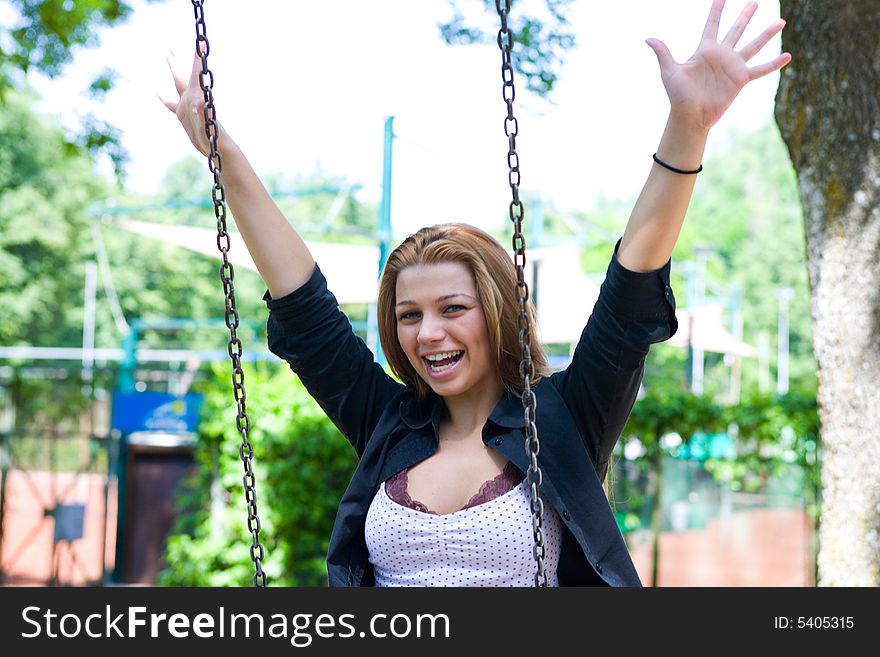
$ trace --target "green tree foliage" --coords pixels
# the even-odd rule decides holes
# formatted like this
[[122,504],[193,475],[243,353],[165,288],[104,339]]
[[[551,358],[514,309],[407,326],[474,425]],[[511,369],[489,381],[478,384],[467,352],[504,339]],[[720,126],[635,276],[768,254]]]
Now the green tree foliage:
[[99,178],[94,174],[89,160],[67,149],[60,129],[46,124],[32,112],[32,99],[17,92],[9,92],[0,111],[0,260],[3,264],[3,275],[0,279],[0,298],[4,311],[0,316],[0,344],[11,345],[28,343],[43,346],[75,343],[78,325],[81,338],[81,304],[69,304],[68,300],[82,296],[83,260],[90,246],[87,208],[103,191]]
[[289,180],[278,174],[270,176],[267,187],[288,219],[306,239],[344,243],[376,244],[379,238],[378,225],[378,207],[374,204],[365,203],[356,198],[361,185],[338,176],[333,176],[317,171],[308,177],[299,177]]
[[[222,320],[225,315],[223,290],[219,275],[220,259],[219,250],[215,257],[197,254],[155,238],[129,232],[113,222],[101,222],[100,228],[107,254],[108,268],[122,310],[129,322],[135,319],[148,321],[175,318],[198,320]],[[235,274],[236,303],[246,327],[241,337],[260,344],[266,317],[265,305],[261,299],[265,286],[255,272],[237,268]],[[146,331],[141,338],[143,347],[225,349],[225,326],[214,331],[202,328]],[[118,348],[123,337],[117,329],[108,300],[103,294],[98,298],[98,345]],[[157,210],[137,219],[150,222],[150,216],[160,216],[166,220],[177,214],[198,215],[198,222],[209,227],[215,222],[209,209]],[[245,348],[255,348],[252,343]]]
[[59,75],[64,65],[71,61],[74,48],[78,46],[93,46],[97,41],[96,33],[99,28],[113,25],[125,19],[130,12],[130,7],[127,3],[116,0],[7,0],[1,4],[17,13],[17,19],[10,25],[0,28],[4,44],[0,54],[0,93],[20,85],[19,73],[26,72],[33,67],[52,77]]
[[[9,90],[23,88],[24,75],[33,68],[53,78],[60,75],[65,65],[69,63],[78,47],[92,47],[98,43],[98,32],[101,28],[113,26],[125,20],[131,12],[130,4],[119,0],[7,0],[0,5],[6,15],[15,16],[8,25],[0,25],[0,104],[5,103]],[[94,153],[103,152],[110,157],[120,178],[127,155],[120,143],[118,129],[92,116],[83,119],[80,131],[70,140],[69,145]],[[107,68],[89,85],[89,93],[96,98],[109,91],[113,86],[114,72]]]
[[709,460],[706,465],[719,481],[726,483],[733,491],[756,492],[764,489],[769,479],[785,474],[787,467],[793,464],[802,468],[806,476],[802,492],[819,491],[818,461],[819,433],[818,414],[815,394],[794,391],[782,397],[772,397],[768,395],[753,395],[736,405],[725,409],[724,422],[734,429],[736,435],[737,455],[735,460]]
[[[815,390],[816,385],[802,215],[793,169],[775,125],[770,123],[755,132],[728,136],[728,146],[705,161],[686,220],[672,258],[672,282],[678,308],[687,308],[690,303],[689,286],[698,248],[707,250],[707,301],[723,304],[723,320],[730,331],[731,313],[737,293],[743,320],[743,341],[757,347],[762,332],[768,334],[772,365],[775,361],[780,289],[790,288],[795,292],[790,304],[790,377],[792,389]],[[635,199],[599,199],[595,206],[566,218],[551,208],[545,208],[544,242],[575,239],[583,245],[583,271],[603,275],[615,242],[621,236]],[[645,387],[671,380],[679,384],[687,371],[687,354],[680,348],[660,343],[651,348],[645,375]],[[706,354],[706,392],[721,394],[728,389],[730,369],[719,354]],[[742,390],[747,394],[758,393],[758,360],[751,358],[744,361]]]
[[213,185],[213,181],[204,159],[195,155],[191,155],[169,165],[161,180],[159,187],[159,201],[174,206],[180,206],[189,205],[207,208],[211,207],[210,189]]
[[[260,368],[246,368],[247,402],[252,424],[250,439],[254,446],[257,506],[262,528],[260,539],[267,551],[264,566],[271,586],[312,586],[326,584],[326,553],[337,506],[356,465],[356,454],[285,365],[267,365]],[[182,496],[175,530],[168,540],[165,558],[167,565],[159,583],[172,586],[247,586],[253,575],[242,478],[243,467],[238,455],[241,436],[237,431],[228,368],[218,365],[202,390],[206,395],[196,456],[200,468],[188,485],[188,493]]]
[[[82,330],[82,304],[72,301],[82,297],[84,251],[88,249],[88,223],[85,210],[103,191],[89,159],[80,154],[104,152],[109,156],[120,176],[126,156],[116,129],[91,116],[83,119],[79,134],[69,137],[33,116],[31,99],[25,94],[25,75],[33,69],[52,77],[59,75],[77,48],[96,45],[98,29],[123,21],[130,11],[127,3],[112,0],[10,0],[0,4],[5,19],[0,28],[0,219],[0,259],[4,274],[0,279],[0,301],[5,309],[0,318],[0,345],[68,345]],[[17,423],[38,426],[74,416],[84,402],[77,382],[63,368],[52,371],[53,380],[22,377],[17,369],[9,384],[18,412]],[[105,70],[90,85],[89,92],[97,98],[112,87],[114,72]]]
[[[67,147],[61,129],[36,116],[32,110],[33,98],[16,91],[8,91],[0,108],[0,263],[2,267],[0,278],[0,345],[74,346],[82,342],[84,264],[91,247],[88,208],[105,190],[101,179],[94,173],[90,159]],[[58,380],[13,377],[12,395],[18,408],[17,422],[40,426],[48,426],[75,413],[83,404],[78,385],[65,386],[66,373]]]
[[[510,28],[514,39],[514,51],[513,64],[515,72],[525,78],[525,84],[528,89],[540,96],[546,96],[552,91],[563,63],[564,53],[575,45],[575,36],[564,14],[573,0],[544,0],[543,7],[537,6],[535,13],[522,13],[520,4],[511,1]],[[463,45],[496,43],[500,22],[494,0],[480,0],[468,3],[463,0],[451,0],[453,15],[450,20],[440,25],[440,34],[449,45]],[[465,7],[470,9],[476,4],[480,4],[485,12],[482,16],[465,11]],[[491,15],[487,21],[486,13]]]
[[[96,306],[96,347],[119,348],[125,335],[111,306],[112,289],[126,322],[170,319],[222,320],[226,311],[219,274],[220,254],[201,255],[165,242],[157,229],[155,238],[126,231],[118,220],[130,219],[162,225],[190,225],[216,231],[210,193],[212,181],[206,163],[195,156],[169,166],[159,193],[152,198],[119,196],[94,172],[91,158],[66,145],[60,129],[34,116],[28,96],[11,91],[0,111],[0,252],[5,272],[0,279],[0,298],[6,310],[0,318],[0,344],[74,348],[82,345],[85,262],[91,259],[101,262]],[[286,213],[310,221],[309,239],[345,236],[348,241],[362,241],[375,219],[375,209],[356,200],[357,186],[332,178],[297,181],[292,188],[277,177],[277,193]],[[42,408],[58,417],[74,417],[86,401],[81,393],[78,362],[54,367],[53,381],[17,377],[14,386],[19,422],[32,425],[42,416],[32,410]],[[265,343],[266,308],[262,298],[265,287],[257,273],[238,267],[235,273],[236,300],[244,328],[239,332],[246,349],[261,349]],[[140,334],[139,347],[226,350],[227,333],[222,324],[216,328],[149,329]],[[115,384],[115,368],[98,371],[98,388],[112,389]],[[347,308],[354,319],[364,319],[366,308]],[[48,397],[70,400],[64,404],[46,404]]]
[[[709,247],[709,293],[725,301],[735,286],[741,289],[745,340],[755,345],[760,332],[767,332],[776,341],[780,288],[791,288],[794,292],[790,307],[791,386],[815,390],[815,364],[812,352],[812,336],[803,221],[794,171],[775,125],[769,124],[759,131],[734,137],[731,149],[709,160],[697,188],[674,258],[684,260],[697,247]],[[744,369],[747,385],[756,386],[757,368]]]
[[[164,319],[170,317],[223,318],[224,307],[218,272],[219,261],[189,253],[106,224],[100,227],[101,241],[95,243],[93,208],[112,191],[94,170],[91,157],[66,144],[61,128],[34,114],[32,97],[17,91],[8,91],[0,108],[0,262],[4,268],[0,281],[0,302],[5,310],[0,316],[0,344],[6,346],[77,347],[82,344],[84,316],[84,282],[86,261],[96,259],[99,244],[103,241],[108,267],[101,275],[102,292],[112,281],[126,319]],[[64,418],[75,418],[84,404],[77,362],[56,367],[52,365],[43,376],[21,377],[16,368],[11,385],[17,409],[16,419],[22,429],[50,424]],[[260,298],[264,289],[255,273],[242,272],[237,281],[243,315],[264,325],[265,307]],[[145,346],[192,346],[226,348],[222,330],[210,335],[203,331],[197,335],[145,334]],[[96,305],[97,347],[119,347],[123,335],[119,332],[106,295],[99,292]],[[111,378],[99,381],[99,387],[114,386]],[[214,219],[203,212],[210,226]]]

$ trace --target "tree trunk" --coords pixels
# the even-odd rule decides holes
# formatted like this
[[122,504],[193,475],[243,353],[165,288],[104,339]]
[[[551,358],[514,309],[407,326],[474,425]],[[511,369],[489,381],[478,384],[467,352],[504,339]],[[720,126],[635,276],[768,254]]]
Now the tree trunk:
[[793,60],[782,72],[776,104],[776,119],[796,170],[804,215],[809,278],[812,297],[813,336],[819,386],[818,397],[822,438],[822,496],[818,577],[819,586],[880,586],[880,247],[880,41],[880,4],[875,0],[781,0],[781,13],[788,23],[783,35],[783,49],[793,54]]

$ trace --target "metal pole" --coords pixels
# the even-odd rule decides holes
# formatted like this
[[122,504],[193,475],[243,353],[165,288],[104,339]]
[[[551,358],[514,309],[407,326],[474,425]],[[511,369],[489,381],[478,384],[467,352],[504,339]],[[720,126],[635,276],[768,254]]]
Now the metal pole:
[[[731,293],[731,332],[737,339],[741,340],[743,336],[742,292],[740,286],[733,286]],[[730,403],[736,404],[740,403],[741,393],[742,363],[742,357],[738,355],[734,355],[731,365],[730,390]]]
[[384,128],[383,151],[383,175],[379,230],[380,244],[379,243],[380,252],[379,275],[383,270],[390,252],[391,232],[391,194],[393,139],[393,124],[394,116],[385,118]]
[[[539,197],[532,202],[533,214],[533,219],[530,225],[529,239],[531,248],[536,249],[542,245],[544,229],[544,218],[543,203]],[[539,298],[540,262],[540,258],[534,258],[535,251],[532,251],[533,255],[531,259],[532,271],[532,282],[530,288],[530,298],[533,306],[537,312]]]
[[769,391],[770,387],[769,356],[770,352],[770,341],[768,331],[760,331],[758,335],[758,389],[761,394],[765,394]]
[[705,304],[706,268],[709,249],[699,246],[695,251],[697,256],[695,272],[695,281],[693,299],[691,306],[691,352],[692,356],[691,371],[692,393],[699,395],[703,393],[704,368],[704,350],[700,347],[693,346],[693,331],[695,327],[695,312]]
[[120,364],[118,377],[117,390],[121,392],[133,392],[135,389],[135,370],[137,363],[137,346],[139,338],[140,325],[140,320],[136,320],[131,323],[129,333],[122,339],[123,358]]
[[[379,217],[379,252],[378,275],[381,276],[391,249],[391,193],[392,171],[393,137],[393,116],[388,116],[384,123],[382,192]],[[383,365],[385,361],[378,336],[376,311],[373,303],[368,312],[368,344],[375,345],[374,351],[377,362]]]
[[93,261],[87,261],[85,271],[84,310],[83,327],[83,344],[82,367],[83,392],[86,397],[91,398],[94,360],[95,334],[96,316],[95,318],[97,282],[97,264]]
[[[50,496],[52,507],[44,509],[44,517],[51,514],[53,522],[53,531],[56,531],[58,498],[56,486],[57,482],[56,479],[58,470],[57,463],[57,446],[58,440],[57,427],[53,427],[49,433],[50,438],[49,451],[49,478]],[[58,543],[53,539],[51,558],[51,573],[49,585],[53,587],[58,586]]]
[[100,553],[101,557],[101,571],[99,583],[104,586],[110,583],[109,575],[107,569],[107,548],[109,503],[111,479],[114,468],[111,443],[112,439],[108,432],[102,440],[108,459],[108,468],[105,478],[103,489],[103,507],[101,548]]
[[[127,485],[127,434],[121,434],[114,430],[110,434],[111,448],[114,437],[118,440],[114,458],[109,459],[108,467],[109,475],[116,474],[116,530],[114,568],[110,577],[112,582],[122,582],[124,553]],[[137,364],[137,348],[141,326],[141,320],[134,320],[127,335],[123,338],[122,345],[124,355],[120,365],[116,389],[123,393],[135,392],[135,371]]]
[[116,520],[114,554],[114,566],[110,576],[110,582],[119,583],[123,581],[123,571],[126,511],[125,507],[127,482],[126,466],[128,455],[126,435],[121,434],[118,430],[112,430],[109,437],[111,443],[109,447],[111,451],[108,461],[108,471],[116,476]]

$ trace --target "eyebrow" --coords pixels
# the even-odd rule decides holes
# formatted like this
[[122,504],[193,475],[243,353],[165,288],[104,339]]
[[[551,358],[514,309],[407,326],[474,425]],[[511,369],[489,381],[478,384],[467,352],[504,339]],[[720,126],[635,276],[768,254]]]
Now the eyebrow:
[[[435,299],[435,303],[440,303],[451,298],[458,297],[466,297],[476,301],[476,297],[467,293],[460,292],[462,293],[455,293],[444,295]],[[408,300],[404,300],[397,303],[395,307],[404,306],[412,306],[419,305],[414,301]]]

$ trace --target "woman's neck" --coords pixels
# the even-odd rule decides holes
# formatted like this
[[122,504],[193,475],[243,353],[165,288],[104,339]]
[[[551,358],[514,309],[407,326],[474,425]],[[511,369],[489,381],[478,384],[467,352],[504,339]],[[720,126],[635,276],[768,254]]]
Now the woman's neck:
[[451,397],[444,397],[447,413],[444,422],[447,428],[444,434],[450,439],[463,438],[481,430],[483,426],[497,404],[504,392],[504,387],[500,379],[495,386],[487,387],[478,391],[474,391],[468,394]]

